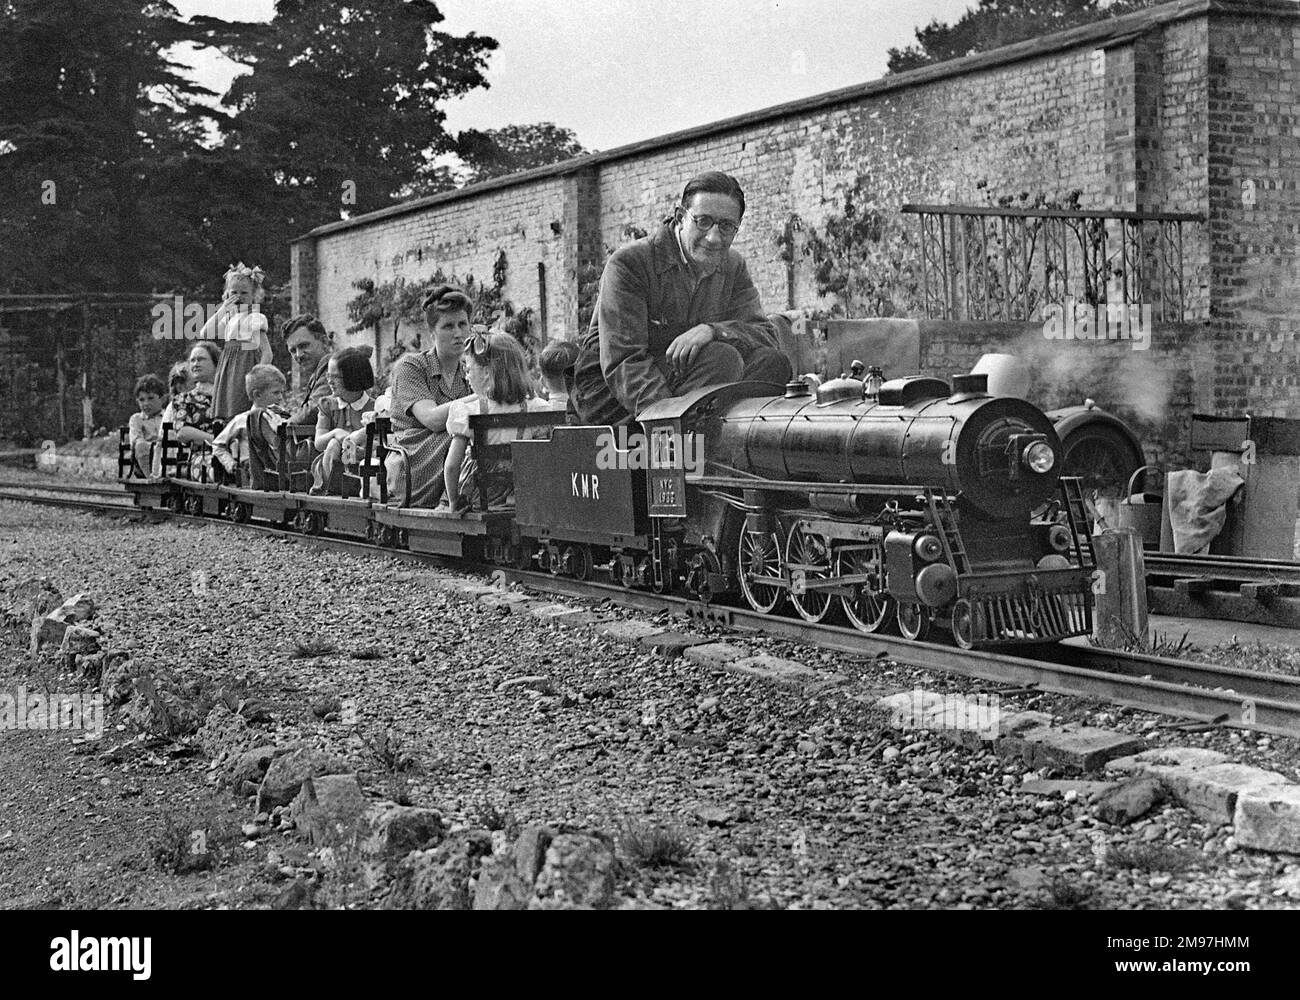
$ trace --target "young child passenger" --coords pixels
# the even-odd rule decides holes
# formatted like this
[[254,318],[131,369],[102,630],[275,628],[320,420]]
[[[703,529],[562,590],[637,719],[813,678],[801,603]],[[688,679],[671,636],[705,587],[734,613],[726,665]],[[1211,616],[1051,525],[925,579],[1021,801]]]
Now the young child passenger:
[[[450,406],[446,427],[452,439],[444,467],[445,503],[452,510],[462,512],[468,509],[478,497],[475,458],[470,454],[472,433],[469,427],[470,414],[527,413],[530,382],[525,355],[517,340],[507,332],[475,333],[465,355],[467,380],[475,395],[454,401]],[[521,436],[519,429],[501,428],[489,431],[488,443],[496,445],[509,442]],[[487,498],[490,506],[509,502],[513,491],[509,487],[496,490],[494,495]]]
[[135,384],[135,396],[140,411],[131,415],[128,425],[129,442],[134,460],[132,475],[148,476],[153,468],[153,452],[161,434],[163,400],[166,395],[166,387],[157,375],[151,373],[140,377]]
[[570,341],[553,341],[542,351],[539,362],[543,382],[548,394],[548,409],[559,411],[567,410],[573,386],[574,370],[579,351],[577,345]]
[[350,453],[365,442],[364,414],[374,410],[375,402],[369,392],[375,381],[367,348],[346,348],[335,353],[328,362],[327,377],[333,394],[320,401],[314,444],[319,453],[312,465],[314,483],[311,494],[341,495],[343,486],[343,465],[347,460],[345,450]]
[[276,429],[288,416],[284,407],[287,383],[283,373],[273,365],[258,364],[245,377],[245,389],[252,403],[250,410],[236,416],[213,441],[213,459],[233,478],[241,460],[236,450],[245,450],[249,469],[249,489],[268,489],[266,470],[275,471],[277,464]]

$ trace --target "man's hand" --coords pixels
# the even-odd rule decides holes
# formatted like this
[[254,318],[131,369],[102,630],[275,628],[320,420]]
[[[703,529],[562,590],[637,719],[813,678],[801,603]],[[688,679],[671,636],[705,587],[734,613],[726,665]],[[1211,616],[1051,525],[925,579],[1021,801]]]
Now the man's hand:
[[691,328],[674,339],[667,348],[665,356],[676,372],[683,374],[688,371],[703,347],[715,339],[712,327],[706,324],[700,324]]

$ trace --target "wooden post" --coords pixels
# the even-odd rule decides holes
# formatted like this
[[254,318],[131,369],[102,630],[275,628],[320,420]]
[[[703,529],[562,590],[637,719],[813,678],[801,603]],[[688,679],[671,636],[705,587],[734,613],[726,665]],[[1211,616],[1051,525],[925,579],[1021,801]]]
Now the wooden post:
[[537,262],[539,306],[540,344],[544,348],[549,341],[546,270],[544,262]]
[[62,441],[67,441],[66,416],[66,399],[67,383],[63,331],[56,326],[54,331],[56,343],[56,379],[58,403],[59,436]]
[[1142,538],[1133,528],[1107,529],[1093,539],[1100,576],[1095,578],[1094,636],[1099,644],[1111,648],[1122,647],[1134,641],[1145,643],[1148,635],[1147,599]]
[[82,334],[82,413],[83,439],[89,440],[93,436],[94,430],[92,390],[92,380],[90,371],[94,356],[90,305],[88,299],[83,299],[81,306]]

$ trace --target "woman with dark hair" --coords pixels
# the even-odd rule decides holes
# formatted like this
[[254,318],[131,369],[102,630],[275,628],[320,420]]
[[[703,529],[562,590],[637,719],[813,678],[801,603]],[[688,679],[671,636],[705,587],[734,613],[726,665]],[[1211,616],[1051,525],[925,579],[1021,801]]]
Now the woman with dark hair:
[[331,390],[327,376],[328,362],[331,351],[331,338],[321,321],[312,314],[300,314],[290,319],[284,326],[283,333],[287,349],[298,368],[300,389],[291,408],[290,425],[311,425],[315,423],[320,402],[330,395]]
[[172,423],[178,427],[177,438],[188,445],[209,443],[221,428],[222,422],[214,417],[212,410],[214,382],[222,351],[212,340],[196,342],[188,357],[188,366],[193,379],[193,387],[172,401]]
[[310,493],[338,495],[342,493],[343,456],[345,443],[349,441],[355,446],[364,443],[364,414],[374,409],[375,401],[370,392],[375,380],[370,361],[371,349],[354,347],[341,350],[328,359],[327,379],[334,394],[324,398],[319,405],[314,444],[319,453],[312,466],[314,483]]
[[471,302],[463,292],[446,285],[434,288],[422,302],[426,323],[432,335],[432,347],[423,353],[409,353],[398,359],[391,372],[390,384],[394,450],[387,459],[387,477],[390,495],[399,506],[435,507],[444,492],[443,468],[451,440],[446,427],[451,402],[472,397],[462,358],[471,334]]

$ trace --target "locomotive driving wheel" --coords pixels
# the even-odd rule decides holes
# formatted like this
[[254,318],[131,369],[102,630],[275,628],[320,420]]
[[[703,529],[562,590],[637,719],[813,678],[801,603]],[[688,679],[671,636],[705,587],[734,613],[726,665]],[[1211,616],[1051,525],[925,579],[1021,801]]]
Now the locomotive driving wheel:
[[[790,598],[798,614],[807,621],[814,623],[822,621],[831,607],[831,595],[827,590],[803,589],[799,586],[799,580],[810,581],[830,578],[832,571],[829,548],[825,539],[821,536],[804,530],[797,522],[791,529],[786,545],[786,562],[791,574]],[[792,569],[796,566],[805,567],[799,570]]]
[[897,606],[896,619],[900,633],[904,637],[911,640],[924,641],[928,635],[933,619],[933,612],[927,607],[919,603],[907,602],[899,602]]
[[780,546],[776,533],[767,534],[742,530],[739,538],[737,572],[742,591],[749,605],[755,610],[764,614],[772,613],[780,604],[782,597],[782,588],[753,581],[755,577],[779,577],[781,571]]
[[[851,596],[841,595],[840,602],[845,615],[854,627],[863,632],[872,633],[879,631],[892,619],[893,601],[888,594],[875,591],[867,584],[854,584],[850,586]],[[835,576],[859,575],[869,573],[875,569],[879,559],[879,551],[847,548],[836,552]]]

